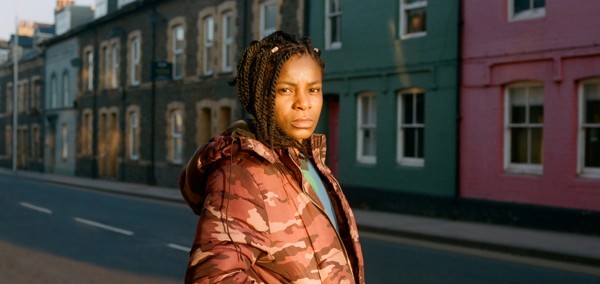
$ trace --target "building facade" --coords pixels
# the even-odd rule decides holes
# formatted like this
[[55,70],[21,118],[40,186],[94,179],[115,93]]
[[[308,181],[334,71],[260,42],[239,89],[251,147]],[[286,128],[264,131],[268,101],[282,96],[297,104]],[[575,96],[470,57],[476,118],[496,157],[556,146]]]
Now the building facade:
[[368,207],[385,207],[395,199],[390,197],[398,193],[418,194],[450,197],[456,195],[457,139],[458,27],[459,5],[454,1],[418,1],[392,0],[369,2],[328,0],[324,1],[312,1],[308,10],[309,33],[316,45],[322,47],[322,56],[326,63],[324,90],[326,103],[319,129],[329,135],[329,161],[351,199],[366,203]]
[[[283,7],[282,1],[195,1],[173,0],[169,1],[127,1],[116,6],[116,11],[97,14],[94,20],[72,35],[79,38],[81,66],[76,103],[78,111],[77,125],[76,175],[80,176],[176,187],[178,178],[184,164],[197,148],[228,127],[232,122],[245,116],[236,99],[235,88],[228,84],[234,79],[237,60],[241,50],[250,41],[264,36],[277,29],[289,27],[301,31],[296,15],[303,15],[303,1],[291,1]],[[290,20],[286,15],[295,15]]]
[[[19,170],[43,171],[43,137],[44,133],[43,98],[44,84],[43,86],[44,62],[43,55],[32,42],[39,42],[35,37],[35,33],[30,36],[18,35],[18,43],[17,80],[15,85],[14,67],[15,63],[11,54],[9,60],[0,66],[0,127],[2,131],[2,139],[0,139],[0,166],[7,168],[15,168]],[[14,34],[9,45],[11,46],[16,38]],[[16,130],[14,126],[14,118],[16,118]]]
[[464,14],[462,64],[460,155],[460,196],[466,198],[597,211],[600,210],[600,54],[598,24],[594,17],[600,6],[597,1],[589,0],[580,1],[575,5],[560,0],[532,1],[515,0],[485,1],[463,0]]
[[79,76],[79,68],[78,64],[79,52],[78,42],[76,38],[71,38],[64,40],[59,40],[52,44],[47,46],[45,53],[45,81],[47,85],[45,89],[45,133],[44,172],[71,175],[75,174],[76,162],[77,112],[75,100]]

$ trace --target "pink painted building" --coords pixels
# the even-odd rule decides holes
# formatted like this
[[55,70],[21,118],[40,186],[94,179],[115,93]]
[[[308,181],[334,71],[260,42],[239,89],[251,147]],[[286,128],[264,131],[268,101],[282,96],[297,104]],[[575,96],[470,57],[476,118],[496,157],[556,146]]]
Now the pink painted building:
[[566,1],[562,0],[464,0],[462,6],[464,25],[462,31],[462,77],[460,101],[460,160],[459,177],[460,197],[506,202],[600,211],[600,23],[598,16],[600,1],[593,0]]

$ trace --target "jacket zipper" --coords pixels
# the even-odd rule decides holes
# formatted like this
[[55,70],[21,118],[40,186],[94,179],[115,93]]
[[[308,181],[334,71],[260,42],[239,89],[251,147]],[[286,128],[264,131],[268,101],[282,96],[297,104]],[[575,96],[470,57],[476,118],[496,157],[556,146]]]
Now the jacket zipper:
[[[347,263],[351,273],[353,279],[356,279],[350,259],[347,250],[343,241],[338,231],[336,230],[334,225],[332,221],[327,214],[324,209],[319,206],[318,204],[305,189],[303,186],[303,182],[301,182],[300,186],[302,190],[308,197],[311,201],[327,218],[335,232],[339,242],[340,242],[343,251],[347,260]],[[300,171],[302,179],[304,179],[304,176],[302,174],[302,169],[291,156],[288,151],[288,155],[295,165]],[[310,160],[306,157],[308,161],[306,162],[310,162]],[[319,159],[321,155],[319,151]],[[319,145],[319,147],[321,146],[323,145]]]

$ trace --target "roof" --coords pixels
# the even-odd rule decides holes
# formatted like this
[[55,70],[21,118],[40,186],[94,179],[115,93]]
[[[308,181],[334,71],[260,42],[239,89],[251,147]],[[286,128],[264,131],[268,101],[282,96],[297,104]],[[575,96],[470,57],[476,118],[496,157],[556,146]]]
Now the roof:
[[[18,42],[19,46],[23,46],[24,47],[29,48],[33,46],[33,39],[32,37],[24,36],[18,36]],[[13,34],[10,39],[9,44],[12,45],[12,44],[15,39],[15,35]]]
[[37,31],[39,31],[41,33],[51,34],[55,34],[55,25],[49,24],[45,24],[37,23]]

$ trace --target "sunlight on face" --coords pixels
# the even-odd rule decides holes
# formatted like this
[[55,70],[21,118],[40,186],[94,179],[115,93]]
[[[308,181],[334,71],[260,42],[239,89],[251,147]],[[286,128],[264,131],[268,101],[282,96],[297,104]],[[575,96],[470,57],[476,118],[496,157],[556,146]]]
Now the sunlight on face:
[[323,101],[322,92],[322,69],[318,62],[309,55],[293,55],[282,67],[276,86],[275,109],[275,120],[278,126],[290,137],[299,141],[310,137],[313,133],[317,125],[321,110]]

